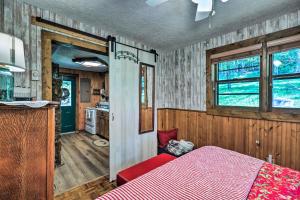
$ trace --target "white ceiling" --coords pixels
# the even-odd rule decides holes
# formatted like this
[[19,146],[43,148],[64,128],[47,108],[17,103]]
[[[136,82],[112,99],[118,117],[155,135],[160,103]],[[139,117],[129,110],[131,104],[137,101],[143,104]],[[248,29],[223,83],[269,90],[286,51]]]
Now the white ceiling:
[[234,30],[244,26],[254,24],[257,20],[262,20],[295,10],[300,8],[300,0],[230,0],[226,3],[222,3],[220,0],[216,0],[216,14],[212,19],[212,28],[209,28],[208,19],[198,22],[194,21],[197,5],[190,0],[171,0],[154,8],[147,5],[144,0],[50,0],[24,0],[24,1],[42,8],[51,10],[57,13],[89,24],[98,26],[108,31],[116,32],[121,35],[140,41],[159,49],[169,49],[186,45],[209,37],[220,33]]

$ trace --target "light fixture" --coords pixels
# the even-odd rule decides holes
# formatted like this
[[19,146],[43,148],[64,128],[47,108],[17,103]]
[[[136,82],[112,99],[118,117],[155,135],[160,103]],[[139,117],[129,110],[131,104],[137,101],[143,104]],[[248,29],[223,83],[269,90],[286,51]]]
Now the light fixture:
[[220,0],[224,3],[225,3],[230,0]]
[[81,65],[87,67],[107,67],[108,65],[105,61],[97,57],[84,57],[80,58],[76,58],[72,59],[73,62]]
[[4,33],[0,33],[0,67],[8,69],[12,72],[24,72],[26,67],[25,66],[24,48],[23,41],[20,39],[10,35]]

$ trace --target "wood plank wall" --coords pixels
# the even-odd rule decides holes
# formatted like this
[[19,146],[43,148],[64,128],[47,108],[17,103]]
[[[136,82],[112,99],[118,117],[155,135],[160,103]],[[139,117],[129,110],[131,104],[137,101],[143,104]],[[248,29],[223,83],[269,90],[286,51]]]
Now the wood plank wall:
[[[110,33],[106,31],[101,27],[98,27],[83,23],[77,20],[74,20],[65,16],[57,14],[48,10],[39,8],[29,4],[25,3],[21,0],[0,0],[0,32],[4,32],[21,38],[24,42],[25,53],[26,69],[26,73],[15,73],[15,95],[23,97],[35,97],[38,99],[42,99],[42,88],[41,73],[42,69],[41,54],[41,28],[31,24],[31,16],[35,16],[76,29],[98,36],[105,37],[109,35],[114,35],[118,41],[145,49],[150,49],[152,48],[126,37],[121,36],[116,33]],[[31,72],[34,70],[38,71],[40,80],[36,81],[31,80]]]
[[206,50],[217,47],[252,38],[258,36],[300,25],[300,11],[298,7],[298,11],[291,12],[254,24],[246,24],[245,27],[239,29],[225,34],[219,33],[215,33],[214,36],[209,39],[200,41],[182,48],[177,49],[170,51],[163,51],[159,53],[158,65],[156,69],[157,73],[156,81],[157,89],[157,102],[159,108],[173,108],[206,111]]
[[[158,130],[167,130],[173,128],[179,128],[179,139],[185,139],[193,142],[198,147],[209,145],[213,145],[232,150],[265,160],[269,154],[274,155],[276,165],[277,164],[295,169],[300,170],[300,123],[294,123],[262,120],[215,116],[206,114],[205,112],[174,109],[158,109]],[[259,144],[256,143],[258,140]]]

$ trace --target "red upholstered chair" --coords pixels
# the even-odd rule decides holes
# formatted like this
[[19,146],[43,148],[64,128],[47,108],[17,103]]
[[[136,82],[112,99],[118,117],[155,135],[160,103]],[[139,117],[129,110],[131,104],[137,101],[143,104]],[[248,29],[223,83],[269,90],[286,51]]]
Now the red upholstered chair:
[[171,139],[176,140],[177,140],[177,136],[178,130],[177,128],[169,130],[166,131],[162,131],[158,130],[157,132],[158,142],[158,146],[161,148],[165,148]]
[[176,157],[168,154],[161,154],[159,155],[142,162],[135,165],[124,170],[123,170],[117,174],[117,186],[120,186],[132,180],[149,172],[154,169],[163,165],[175,159],[176,159]]

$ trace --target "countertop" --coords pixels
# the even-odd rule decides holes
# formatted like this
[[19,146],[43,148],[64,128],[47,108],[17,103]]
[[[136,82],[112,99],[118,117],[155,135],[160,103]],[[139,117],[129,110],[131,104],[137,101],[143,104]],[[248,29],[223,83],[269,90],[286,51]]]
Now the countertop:
[[57,106],[61,103],[57,102],[51,101],[18,101],[6,102],[0,101],[0,107],[4,108],[7,107],[26,108],[24,107],[31,108],[40,108],[50,106]]

